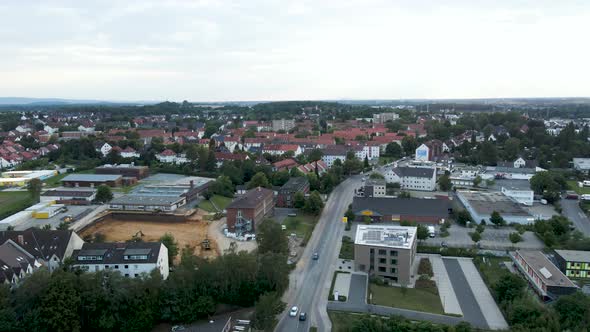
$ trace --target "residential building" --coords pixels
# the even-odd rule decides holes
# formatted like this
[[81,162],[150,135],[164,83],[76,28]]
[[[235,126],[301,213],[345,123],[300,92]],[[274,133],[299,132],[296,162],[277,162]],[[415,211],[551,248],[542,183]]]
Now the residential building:
[[293,159],[289,158],[282,160],[276,162],[272,164],[272,167],[273,171],[277,172],[285,170],[289,171],[290,169],[295,168],[299,166],[297,162]]
[[555,260],[557,261],[557,265],[560,269],[567,277],[574,278],[579,278],[590,279],[590,251],[566,250],[555,250]]
[[511,198],[517,202],[517,203],[529,206],[533,205],[534,196],[534,192],[531,190],[526,190],[514,188],[509,188],[501,187],[501,192],[506,196]]
[[272,120],[272,130],[275,131],[279,131],[281,130],[287,132],[295,128],[295,120],[291,119],[282,119],[278,120]]
[[96,151],[101,153],[103,157],[105,157],[110,153],[113,148],[111,145],[105,142],[106,143],[101,143],[97,142],[96,145]]
[[521,224],[529,224],[534,223],[535,217],[526,210],[518,203],[511,198],[499,192],[489,192],[471,191],[467,190],[461,191],[457,190],[456,196],[470,214],[473,220],[478,224],[482,220],[489,222],[491,215],[494,211],[498,212],[506,222],[508,224],[514,223]]
[[539,251],[527,251],[519,250],[510,255],[515,266],[524,275],[535,292],[544,300],[554,300],[563,295],[568,295],[577,291],[578,287],[574,284],[547,258],[543,252]]
[[586,171],[590,170],[590,158],[573,158],[573,166],[575,170],[582,171]]
[[397,198],[388,197],[353,197],[352,210],[356,217],[356,221],[362,221],[367,217],[371,218],[371,222],[395,222],[408,221],[429,224],[438,224],[443,222],[448,219],[449,215],[452,211],[450,201],[446,199]]
[[304,174],[315,173],[317,170],[317,174],[321,175],[327,172],[328,168],[327,164],[323,161],[322,160],[318,160],[318,161],[308,163],[304,165],[298,166],[298,170]]
[[282,155],[287,152],[293,152],[293,156],[297,156],[301,154],[302,150],[300,146],[296,144],[270,144],[268,145],[264,145],[262,149],[262,153],[267,153],[271,155],[278,155],[278,156]]
[[183,164],[188,162],[188,159],[187,159],[185,154],[178,154],[175,152],[169,149],[165,149],[165,150],[155,156],[158,161],[162,163]]
[[34,270],[38,269],[41,265],[36,259],[11,240],[8,240],[0,245],[0,283],[15,284],[27,275],[33,273]]
[[[415,160],[420,161],[437,161],[443,154],[445,145],[442,141],[438,140],[432,140],[427,142],[420,145],[415,151]],[[448,146],[446,149],[448,150]]]
[[25,252],[43,266],[47,267],[49,271],[54,271],[63,263],[65,259],[70,257],[74,250],[81,248],[84,242],[75,232],[68,230],[43,230],[36,228],[30,228],[23,231],[4,231],[0,232],[0,243],[5,244],[8,240],[19,246]]
[[120,156],[124,158],[139,158],[140,156],[140,154],[134,149],[132,147],[128,146],[120,152]]
[[383,124],[387,122],[388,121],[394,121],[398,119],[399,119],[399,115],[397,113],[391,112],[384,112],[386,113],[381,113],[373,114],[373,118],[372,120],[374,124]]
[[497,163],[497,166],[501,167],[514,168],[529,168],[533,169],[537,167],[538,165],[537,161],[535,160],[529,160],[522,158],[524,157],[520,157],[513,161],[502,161]]
[[233,233],[239,236],[248,233],[254,233],[256,225],[267,215],[273,212],[275,204],[274,199],[274,192],[269,189],[257,187],[236,198],[232,203],[226,207],[227,215],[226,220],[228,232]]
[[412,268],[415,258],[417,246],[416,236],[417,227],[390,226],[378,225],[357,225],[354,247],[354,263],[356,271],[365,272],[374,277],[380,278],[386,282],[406,286],[411,283],[412,273]]
[[432,167],[394,167],[386,170],[384,175],[387,183],[399,183],[401,189],[408,190],[433,191],[436,190],[436,169]]
[[71,174],[60,180],[63,186],[68,187],[97,187],[101,185],[106,185],[112,187],[117,187],[122,185],[123,178],[121,175],[101,174]]
[[114,164],[116,165],[107,164],[95,168],[96,174],[103,174],[120,175],[124,177],[131,177],[141,179],[148,177],[150,174],[148,166],[137,166],[133,164]]
[[324,161],[328,167],[332,167],[336,159],[340,159],[342,163],[346,160],[346,157],[349,151],[352,151],[357,159],[363,161],[366,155],[366,152],[362,146],[355,146],[335,145],[331,145],[326,147],[323,151],[322,161]]
[[73,267],[78,268],[90,272],[95,272],[105,270],[117,271],[126,277],[139,277],[143,274],[148,274],[155,270],[159,272],[163,279],[167,279],[169,272],[168,250],[165,245],[160,242],[126,242],[122,243],[85,243],[79,250],[75,250],[72,255],[73,261]]
[[276,206],[279,207],[292,208],[294,203],[294,197],[297,192],[299,192],[306,196],[309,192],[309,180],[305,177],[292,177],[278,190]]

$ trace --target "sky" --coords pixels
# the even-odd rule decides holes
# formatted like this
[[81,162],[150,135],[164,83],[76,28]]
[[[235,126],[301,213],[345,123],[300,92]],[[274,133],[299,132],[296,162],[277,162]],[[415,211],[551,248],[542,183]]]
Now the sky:
[[331,0],[291,1],[285,0],[197,1],[167,0],[35,1],[0,1],[0,96],[116,100],[234,101],[243,100],[398,99],[435,98],[580,97],[590,97],[590,1],[503,0],[491,1],[469,0],[454,1],[434,0]]

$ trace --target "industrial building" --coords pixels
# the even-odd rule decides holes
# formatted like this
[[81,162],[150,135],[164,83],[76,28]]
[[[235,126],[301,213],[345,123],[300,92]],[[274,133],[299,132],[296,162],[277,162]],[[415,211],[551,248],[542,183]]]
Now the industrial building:
[[145,178],[149,176],[149,167],[145,166],[136,166],[133,164],[123,164],[115,165],[105,164],[105,165],[97,167],[95,169],[96,174],[105,174],[120,175],[124,177],[133,177],[139,179]]
[[11,171],[3,172],[0,181],[0,187],[20,187],[25,186],[33,179],[38,179],[42,181],[57,175],[57,171],[53,170],[39,170],[37,171]]
[[525,251],[519,250],[510,256],[518,269],[526,278],[536,293],[544,300],[554,300],[562,295],[568,295],[577,291],[578,287],[574,284],[547,258],[543,252],[539,251]]
[[73,261],[73,267],[91,272],[95,272],[105,270],[116,271],[127,277],[137,278],[144,274],[148,274],[155,269],[159,272],[164,280],[168,278],[169,272],[168,249],[161,242],[129,242],[125,243],[84,243],[81,249],[74,251],[72,255]]
[[86,205],[90,204],[96,197],[96,190],[91,188],[83,189],[65,188],[60,189],[52,189],[45,192],[40,196],[40,202],[54,202],[59,204],[78,205]]
[[239,236],[246,233],[254,233],[256,225],[267,215],[271,213],[274,209],[275,204],[274,199],[274,192],[269,189],[258,187],[248,191],[243,195],[235,199],[230,205],[226,207],[227,213],[227,228],[229,233],[234,233]]
[[122,185],[123,181],[123,176],[119,175],[95,174],[70,174],[61,180],[62,185],[66,187],[97,187],[101,185],[106,185],[112,187],[117,187]]
[[411,278],[411,268],[415,258],[417,245],[416,237],[417,227],[369,225],[358,225],[354,243],[354,263],[356,271],[365,272],[372,276],[380,278],[387,282],[394,284],[409,285]]
[[358,222],[368,217],[373,222],[394,222],[407,221],[431,224],[436,224],[444,222],[449,216],[449,214],[452,210],[450,202],[446,199],[399,198],[379,197],[354,197],[352,205],[352,209]]
[[499,192],[460,191],[456,191],[456,196],[470,214],[473,220],[478,223],[482,220],[489,222],[491,215],[494,211],[498,212],[507,223],[526,224],[534,223],[535,218],[518,203],[511,198]]
[[566,250],[555,250],[555,258],[561,271],[568,277],[590,279],[590,251]]
[[186,198],[179,195],[161,196],[152,196],[138,195],[132,194],[134,195],[126,195],[113,199],[109,204],[109,209],[114,210],[137,211],[150,211],[173,212],[178,208],[186,204]]

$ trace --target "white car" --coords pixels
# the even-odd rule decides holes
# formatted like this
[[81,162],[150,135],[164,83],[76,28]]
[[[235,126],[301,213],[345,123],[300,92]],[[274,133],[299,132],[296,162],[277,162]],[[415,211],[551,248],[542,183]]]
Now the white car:
[[290,309],[289,316],[294,317],[296,317],[299,310],[297,306],[294,306]]

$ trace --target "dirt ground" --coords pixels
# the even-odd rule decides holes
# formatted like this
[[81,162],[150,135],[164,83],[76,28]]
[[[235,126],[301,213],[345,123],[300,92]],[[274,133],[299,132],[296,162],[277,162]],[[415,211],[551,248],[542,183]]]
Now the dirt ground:
[[238,241],[238,240],[226,237],[223,233],[223,228],[225,227],[226,219],[222,217],[220,220],[212,221],[209,227],[209,234],[212,240],[216,242],[220,251],[222,252],[225,250],[229,249],[231,243],[235,242],[237,247],[236,250],[239,251],[246,251],[251,252],[257,248],[257,244],[255,240],[247,241]]
[[[81,237],[102,233],[106,237],[104,241],[113,242],[123,242],[129,240],[139,232],[143,233],[142,240],[147,242],[152,241],[158,241],[160,237],[166,233],[171,233],[174,237],[178,244],[179,249],[183,249],[186,245],[195,248],[194,253],[200,257],[209,258],[213,258],[219,256],[221,252],[214,237],[209,234],[209,222],[200,220],[199,216],[194,216],[185,222],[172,222],[168,223],[164,222],[140,221],[124,221],[107,218],[88,227],[81,233]],[[203,250],[200,245],[205,238],[209,238],[211,250]],[[177,260],[181,257],[179,253]]]

